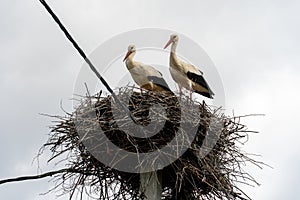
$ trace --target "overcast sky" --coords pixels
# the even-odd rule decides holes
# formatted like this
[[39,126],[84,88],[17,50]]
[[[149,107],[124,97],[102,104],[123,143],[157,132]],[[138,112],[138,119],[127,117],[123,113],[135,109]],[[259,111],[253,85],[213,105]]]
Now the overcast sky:
[[[247,1],[233,0],[222,1],[212,0],[208,1],[150,0],[107,1],[97,0],[48,0],[49,3],[85,51],[90,54],[101,44],[113,36],[123,32],[146,27],[169,29],[184,34],[199,44],[214,62],[223,82],[226,98],[226,113],[231,114],[233,110],[236,115],[259,113],[267,114],[265,117],[253,117],[244,121],[250,129],[261,133],[252,135],[244,150],[262,155],[261,159],[275,168],[261,169],[249,167],[250,172],[263,185],[254,188],[243,187],[254,200],[265,200],[300,199],[298,184],[300,164],[299,126],[300,78],[299,60],[300,48],[300,24],[300,1],[258,0]],[[72,111],[72,97],[75,83],[83,61],[64,36],[37,0],[1,0],[0,5],[0,89],[1,93],[0,112],[1,125],[0,130],[0,179],[24,175],[35,174],[37,170],[37,163],[31,164],[40,147],[47,139],[51,119],[39,115],[38,113],[61,114],[60,101],[67,111]],[[8,184],[0,186],[0,198],[12,200],[53,199],[54,194],[39,196],[54,185],[45,180]],[[51,170],[52,166],[41,165],[43,171]],[[113,77],[105,77],[109,80]]]

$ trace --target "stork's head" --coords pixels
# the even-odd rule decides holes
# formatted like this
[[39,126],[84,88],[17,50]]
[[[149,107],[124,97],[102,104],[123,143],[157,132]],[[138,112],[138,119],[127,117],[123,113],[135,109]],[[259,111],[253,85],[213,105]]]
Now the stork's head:
[[174,34],[172,34],[171,36],[170,34],[170,39],[169,40],[165,46],[164,49],[168,47],[171,43],[177,43],[179,38],[178,39],[178,35]]
[[128,51],[124,59],[122,60],[125,61],[128,57],[129,55],[135,52],[136,52],[136,48],[135,45],[129,45],[128,47]]

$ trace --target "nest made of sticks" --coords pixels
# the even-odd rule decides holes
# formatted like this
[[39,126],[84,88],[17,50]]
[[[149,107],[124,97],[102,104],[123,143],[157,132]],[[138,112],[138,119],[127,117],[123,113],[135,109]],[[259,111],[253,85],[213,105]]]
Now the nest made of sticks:
[[[130,117],[126,114],[119,118],[115,118],[112,111],[112,98],[101,93],[91,96],[84,97],[74,112],[62,117],[54,116],[58,119],[51,129],[49,139],[42,149],[50,148],[52,155],[49,161],[57,160],[66,162],[67,169],[61,174],[56,175],[53,179],[56,185],[54,189],[60,188],[63,194],[70,194],[71,199],[79,196],[81,200],[85,194],[96,199],[143,199],[143,195],[140,190],[140,177],[138,173],[126,172],[109,167],[98,160],[82,142],[76,122],[79,117],[91,112],[95,113],[96,119],[89,125],[91,130],[101,127],[108,139],[117,146],[129,152],[141,153],[154,151],[168,144],[181,128],[179,123],[188,123],[192,127],[198,127],[195,136],[191,144],[179,158],[159,171],[162,178],[162,199],[168,200],[183,199],[250,199],[239,187],[237,183],[243,183],[248,185],[259,184],[242,168],[247,162],[259,167],[264,164],[248,157],[238,146],[247,141],[249,132],[246,127],[240,123],[241,117],[227,117],[222,114],[220,109],[215,109],[203,103],[191,101],[184,96],[178,97],[166,94],[147,92],[137,92],[131,87],[125,87],[118,90],[119,99],[129,99],[128,108],[139,124],[146,126],[154,120],[165,122],[159,133],[149,138],[137,138],[124,133]],[[215,122],[212,118],[216,119],[222,126],[221,131],[215,144],[210,151],[203,156],[199,156],[201,149],[205,149],[207,133],[214,130]],[[165,108],[165,116],[161,118],[161,113],[151,112],[154,104],[158,104]]]

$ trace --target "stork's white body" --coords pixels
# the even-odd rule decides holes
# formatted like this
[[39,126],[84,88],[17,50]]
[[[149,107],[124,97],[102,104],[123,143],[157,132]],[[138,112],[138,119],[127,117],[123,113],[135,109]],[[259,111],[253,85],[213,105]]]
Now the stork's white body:
[[154,68],[152,66],[143,64],[144,63],[136,62],[132,62],[128,60],[126,61],[126,65],[135,83],[141,87],[148,84],[149,85],[153,88],[153,81],[149,80],[148,76],[149,77],[156,76],[156,77],[163,78],[159,71],[158,71]]
[[196,86],[195,82],[194,82],[187,77],[187,72],[192,72],[199,75],[203,75],[202,74],[197,68],[190,64],[184,62],[178,59],[177,59],[176,55],[170,55],[170,65],[169,70],[171,75],[173,79],[179,86],[179,87],[183,87],[187,89],[191,90]]

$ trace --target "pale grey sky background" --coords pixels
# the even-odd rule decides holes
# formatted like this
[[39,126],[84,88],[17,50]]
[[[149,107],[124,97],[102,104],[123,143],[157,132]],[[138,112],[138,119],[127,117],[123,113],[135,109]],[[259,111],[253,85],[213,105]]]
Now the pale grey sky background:
[[[244,121],[251,130],[256,130],[261,133],[252,135],[244,150],[262,155],[262,160],[274,167],[261,170],[249,166],[249,172],[254,175],[262,185],[254,188],[244,186],[245,191],[255,200],[265,200],[300,199],[300,193],[298,186],[300,162],[299,128],[300,71],[299,67],[300,39],[300,2],[295,0],[286,1],[280,0],[261,0],[245,1],[235,0],[219,1],[215,0],[207,1],[151,0],[106,1],[98,0],[48,0],[49,3],[85,51],[89,54],[99,45],[114,35],[137,28],[150,27],[169,29],[185,34],[204,48],[215,64],[223,81],[226,98],[226,113],[231,114],[233,110],[236,115],[256,113],[265,113],[266,117],[252,117]],[[37,0],[1,0],[0,5],[0,64],[1,68],[0,79],[1,102],[0,107],[0,145],[0,179],[37,173],[37,163],[31,163],[39,148],[47,139],[51,119],[39,115],[38,113],[61,114],[60,100],[67,111],[72,111],[72,98],[75,81],[83,62],[79,56]],[[53,199],[55,194],[39,196],[53,186],[47,179],[8,184],[0,186],[0,199],[14,200]],[[51,170],[52,166],[41,165],[43,171]],[[108,81],[112,77],[106,77]]]

